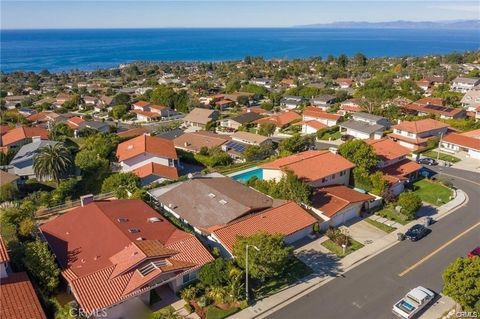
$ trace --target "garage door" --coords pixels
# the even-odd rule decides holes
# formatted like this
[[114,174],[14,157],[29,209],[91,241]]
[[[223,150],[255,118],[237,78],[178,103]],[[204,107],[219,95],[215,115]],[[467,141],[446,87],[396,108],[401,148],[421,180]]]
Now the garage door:
[[341,225],[347,221],[358,216],[357,213],[356,209],[357,208],[353,207],[343,213],[338,214],[333,217],[331,221],[331,225],[336,227],[337,226]]

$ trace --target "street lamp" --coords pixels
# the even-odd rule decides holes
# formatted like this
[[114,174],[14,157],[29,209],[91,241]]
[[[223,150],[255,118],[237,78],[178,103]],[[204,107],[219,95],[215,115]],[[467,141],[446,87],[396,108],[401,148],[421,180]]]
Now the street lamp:
[[248,304],[249,299],[249,295],[248,280],[248,252],[250,247],[254,248],[257,252],[260,252],[260,250],[257,246],[253,245],[249,245],[247,244],[245,249],[246,255],[246,262],[245,267],[246,273],[245,281],[246,279],[246,299]]

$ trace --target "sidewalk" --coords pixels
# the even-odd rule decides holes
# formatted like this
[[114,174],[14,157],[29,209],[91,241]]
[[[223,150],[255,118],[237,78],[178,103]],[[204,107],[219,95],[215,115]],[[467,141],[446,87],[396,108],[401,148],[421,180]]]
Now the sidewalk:
[[[257,301],[257,303],[229,317],[233,319],[263,318],[291,303],[330,281],[345,272],[399,243],[397,236],[398,232],[404,233],[410,227],[419,222],[417,219],[406,225],[403,225],[395,231],[352,253],[343,258],[339,262],[339,269],[338,274],[320,276],[313,274],[305,278],[294,285],[264,299]],[[460,190],[456,190],[454,199],[448,203],[438,207],[437,215],[435,213],[435,220],[439,220],[463,204],[468,199],[465,193]]]
[[449,316],[445,315],[455,307],[455,302],[450,297],[442,295],[439,296],[441,297],[424,312],[420,317],[420,319],[441,319]]

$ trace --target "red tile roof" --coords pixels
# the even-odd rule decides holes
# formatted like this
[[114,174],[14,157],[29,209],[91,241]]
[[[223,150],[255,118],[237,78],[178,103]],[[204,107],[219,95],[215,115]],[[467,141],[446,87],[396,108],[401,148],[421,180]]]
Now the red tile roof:
[[178,159],[175,148],[172,141],[163,138],[146,135],[142,135],[135,138],[131,139],[119,144],[117,148],[117,156],[119,161],[124,161],[142,154],[147,153],[163,158],[174,159]]
[[381,170],[384,174],[396,177],[401,179],[405,179],[408,175],[417,171],[421,169],[423,167],[422,166],[414,161],[407,159],[405,159],[401,161],[381,169]]
[[31,138],[35,136],[40,136],[40,138],[45,140],[48,139],[48,130],[38,127],[18,127],[11,130],[7,133],[2,136],[2,145],[7,146],[23,140],[27,138]]
[[354,203],[369,201],[376,198],[370,195],[358,192],[352,189],[342,185],[335,185],[316,189],[312,197],[312,206],[317,209],[321,211],[326,216],[331,218],[338,213],[351,204]]
[[326,125],[316,120],[310,120],[308,121],[303,121],[295,124],[301,125],[305,125],[313,128],[317,130],[323,129],[327,127]]
[[438,129],[445,128],[449,127],[449,125],[439,121],[432,119],[422,119],[424,120],[412,121],[405,121],[398,124],[391,128],[414,133],[421,133],[430,131]]
[[449,116],[455,116],[465,111],[459,108],[451,108],[443,105],[443,100],[440,98],[423,98],[405,106],[406,109],[419,112],[431,114]]
[[288,202],[277,207],[269,209],[253,215],[248,216],[238,221],[216,230],[213,232],[231,253],[238,236],[247,236],[252,235],[258,232],[266,232],[270,234],[280,234],[286,236],[290,235],[305,228],[314,224],[317,220],[301,207],[297,204],[293,202]]
[[367,140],[366,139],[366,143],[372,146],[376,154],[380,161],[387,161],[399,158],[400,157],[405,156],[411,153],[411,150],[396,143],[392,139],[369,140],[371,139]]
[[282,127],[295,121],[301,120],[301,116],[294,112],[283,112],[278,114],[268,117],[257,120],[257,121],[254,122],[258,124],[268,123],[272,123],[276,125],[278,127]]
[[77,127],[82,123],[86,121],[81,118],[82,117],[75,116],[70,118],[69,118],[67,122],[67,125],[73,129]]
[[355,165],[341,156],[327,151],[307,151],[281,158],[272,162],[264,164],[261,167],[265,169],[290,170],[298,177],[304,179],[308,182],[312,182],[336,173],[353,168]]
[[325,119],[337,121],[343,116],[340,115],[326,112],[318,108],[314,107],[308,107],[304,110],[303,115],[306,116]]
[[445,138],[441,141],[450,143],[464,147],[480,151],[480,137],[475,138],[467,135],[454,133],[450,133],[443,137]]
[[0,125],[0,136],[4,135],[5,134],[11,130],[13,129],[13,128],[7,125]]
[[[178,229],[141,200],[115,200],[113,201],[98,201],[72,210],[44,224],[40,228],[63,269],[63,275],[69,283],[76,298],[82,308],[88,312],[98,309],[112,306],[144,291],[147,283],[168,279],[172,274],[181,278],[184,269],[193,270],[214,259],[195,236]],[[140,269],[153,261],[162,262],[146,274],[141,274]]]
[[174,180],[178,179],[178,172],[176,167],[171,167],[152,162],[147,164],[131,171],[135,174],[142,179],[151,175],[154,175],[166,178],[170,180]]
[[141,108],[148,106],[150,106],[150,102],[144,101],[140,101],[133,103],[134,106],[143,107]]
[[124,131],[116,133],[119,136],[123,138],[129,138],[136,137],[150,132],[146,129],[142,127],[138,127],[140,128],[134,128]]
[[4,241],[2,237],[0,235],[0,263],[5,263],[10,261],[10,258],[8,254],[7,248]]
[[7,278],[2,278],[0,284],[0,304],[1,308],[0,315],[0,319],[47,319],[41,306],[37,296],[27,274],[24,271],[19,273],[10,273]]
[[27,120],[31,122],[47,121],[52,120],[60,116],[60,115],[54,112],[50,111],[44,111],[34,114],[31,115],[27,117]]
[[139,115],[151,118],[160,118],[161,116],[161,114],[154,112],[146,111],[136,110],[132,110],[131,112],[136,114]]

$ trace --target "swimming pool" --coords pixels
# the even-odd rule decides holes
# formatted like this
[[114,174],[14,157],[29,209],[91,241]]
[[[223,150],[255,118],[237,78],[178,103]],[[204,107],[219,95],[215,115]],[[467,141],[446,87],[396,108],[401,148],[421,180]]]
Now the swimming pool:
[[229,175],[232,179],[236,180],[242,183],[246,183],[249,179],[255,176],[259,179],[263,179],[263,170],[264,169],[257,167],[242,171]]

